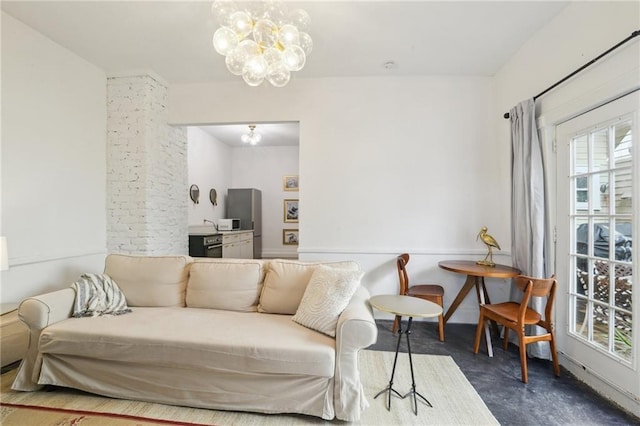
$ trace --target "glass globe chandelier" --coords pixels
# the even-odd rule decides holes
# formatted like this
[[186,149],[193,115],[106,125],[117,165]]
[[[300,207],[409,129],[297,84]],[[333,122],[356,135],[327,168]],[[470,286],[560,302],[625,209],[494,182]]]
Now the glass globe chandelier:
[[249,131],[248,133],[241,136],[241,140],[243,143],[247,143],[251,145],[255,145],[261,141],[262,137],[262,135],[256,132],[255,131],[256,125],[249,125]]
[[241,75],[246,83],[251,86],[259,86],[265,79],[275,87],[283,87],[289,82],[292,72],[301,70],[305,66],[306,58],[312,51],[313,41],[307,32],[310,26],[310,18],[308,13],[302,9],[296,9],[289,11],[283,1],[237,2],[230,0],[215,0],[212,6],[212,12],[221,26],[214,32],[213,45],[216,51],[225,57],[226,66],[232,74]]

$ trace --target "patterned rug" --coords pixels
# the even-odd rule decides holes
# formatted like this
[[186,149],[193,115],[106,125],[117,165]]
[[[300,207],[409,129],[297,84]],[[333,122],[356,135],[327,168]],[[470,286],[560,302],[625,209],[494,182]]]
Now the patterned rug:
[[[0,425],[5,426],[54,426],[66,425],[99,426],[108,425],[121,426],[171,424],[176,425],[213,425],[222,426],[241,425],[264,426],[313,425],[344,425],[349,423],[338,421],[325,421],[319,418],[299,415],[277,415],[201,409],[143,402],[113,399],[70,389],[57,388],[53,391],[17,392],[9,389],[17,370],[13,370],[0,376]],[[497,421],[450,356],[413,355],[417,391],[428,399],[433,407],[418,401],[418,415],[413,412],[411,398],[392,397],[390,411],[386,409],[386,398],[382,395],[374,400],[375,395],[387,386],[393,364],[393,352],[362,350],[359,358],[362,380],[370,406],[363,414],[360,425],[498,425]],[[411,380],[407,354],[400,353],[393,386],[403,395],[410,390]],[[49,408],[44,410],[36,407]]]
[[144,417],[110,413],[102,413],[78,410],[71,410],[59,408],[31,406],[27,405],[12,404],[0,402],[0,406],[2,414],[0,417],[2,424],[39,425],[53,425],[60,426],[64,425],[103,426],[125,426],[138,425],[142,426],[153,425],[198,426],[208,426],[201,423],[179,422],[172,420],[153,419]]

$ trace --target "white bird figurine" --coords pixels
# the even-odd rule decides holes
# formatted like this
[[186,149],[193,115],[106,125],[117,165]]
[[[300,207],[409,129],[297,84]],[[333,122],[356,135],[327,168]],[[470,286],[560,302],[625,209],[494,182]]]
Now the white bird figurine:
[[484,259],[476,262],[478,264],[493,267],[496,265],[492,260],[492,248],[494,247],[501,251],[501,249],[499,245],[496,240],[492,236],[487,233],[487,227],[483,226],[477,236],[476,241],[479,237],[488,248],[488,252]]

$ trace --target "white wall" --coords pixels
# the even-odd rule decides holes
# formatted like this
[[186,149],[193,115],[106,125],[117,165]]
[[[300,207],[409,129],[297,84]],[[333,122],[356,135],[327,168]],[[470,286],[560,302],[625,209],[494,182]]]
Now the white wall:
[[[194,204],[186,192],[185,196],[188,200],[188,220],[189,226],[204,226],[204,218],[218,223],[218,219],[225,218],[225,199],[227,190],[231,185],[232,173],[231,148],[197,127],[189,126],[188,131],[188,185],[197,184],[200,190],[200,203]],[[209,201],[209,192],[213,187],[217,192],[217,207]]]
[[[611,1],[607,2],[573,2],[524,45],[496,75],[493,81],[495,130],[497,138],[503,144],[509,141],[509,121],[502,118],[503,113],[508,111],[519,102],[534,96],[624,39],[640,28],[640,2]],[[573,107],[578,110],[591,101],[585,97],[601,92],[602,87],[616,81],[626,81],[629,74],[637,80],[639,65],[629,53],[638,49],[638,38],[612,53],[568,81],[536,100],[538,115],[546,115],[564,105],[575,103],[584,105]]]
[[4,303],[19,301],[23,297],[67,286],[83,272],[102,272],[106,245],[105,184],[106,102],[106,78],[104,72],[2,12],[2,105],[1,234],[8,237],[10,270],[2,272],[0,300]]
[[[509,181],[509,146],[496,143],[493,133],[491,79],[480,77],[436,77],[311,79],[299,79],[280,89],[268,87],[250,88],[243,83],[176,85],[170,87],[170,120],[171,124],[262,121],[300,121],[300,258],[304,260],[334,258],[357,259],[367,272],[364,283],[375,293],[397,292],[397,276],[393,259],[405,250],[414,255],[408,268],[416,276],[445,285],[445,305],[450,304],[465,278],[440,271],[436,265],[439,260],[455,258],[482,258],[485,248],[474,238],[483,224],[509,250],[509,193],[504,183]],[[451,321],[477,322],[477,302],[468,297]],[[489,292],[499,301],[506,293],[507,283],[497,279],[490,284]],[[501,263],[510,263],[507,251],[496,257]]]
[[298,223],[284,223],[283,203],[285,199],[296,199],[300,196],[298,191],[283,191],[283,175],[297,175],[299,170],[299,146],[258,147],[239,147],[232,150],[232,188],[256,188],[262,190],[262,257],[279,257],[296,258],[298,246],[282,245],[282,229],[298,229]]

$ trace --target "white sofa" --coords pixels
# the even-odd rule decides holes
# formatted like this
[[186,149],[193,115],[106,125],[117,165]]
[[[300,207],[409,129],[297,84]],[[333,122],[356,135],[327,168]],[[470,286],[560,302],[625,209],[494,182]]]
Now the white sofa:
[[310,282],[321,270],[358,271],[357,263],[349,262],[319,264],[280,260],[196,259],[184,256],[146,257],[142,256],[108,255],[104,272],[120,286],[132,311],[124,315],[72,318],[75,291],[70,288],[26,299],[20,304],[19,315],[30,329],[30,345],[13,385],[14,390],[35,391],[48,384],[69,387],[112,397],[205,408],[273,413],[297,413],[356,422],[368,404],[363,393],[358,367],[358,351],[376,342],[377,332],[365,288],[359,285],[334,323],[335,338],[292,321]]

